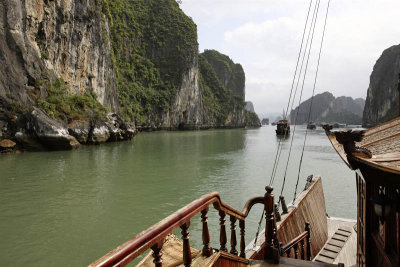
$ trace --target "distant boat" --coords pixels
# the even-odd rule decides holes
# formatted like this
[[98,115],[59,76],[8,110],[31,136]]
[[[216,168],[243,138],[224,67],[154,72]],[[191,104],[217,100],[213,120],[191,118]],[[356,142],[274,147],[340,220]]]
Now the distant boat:
[[309,122],[307,125],[307,129],[314,130],[316,129],[316,124],[313,122]]
[[346,124],[340,123],[335,122],[332,126],[334,128],[345,128],[348,126]]
[[279,120],[276,125],[277,125],[276,134],[279,135],[289,135],[290,133],[290,123],[286,120]]

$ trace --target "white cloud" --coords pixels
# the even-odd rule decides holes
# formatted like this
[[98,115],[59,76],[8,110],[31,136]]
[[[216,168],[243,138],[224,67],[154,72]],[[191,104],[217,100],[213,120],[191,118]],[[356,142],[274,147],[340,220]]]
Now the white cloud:
[[[282,108],[286,107],[289,94],[309,1],[277,0],[183,0],[182,7],[187,14],[192,17],[198,26],[200,49],[213,48],[231,57],[234,61],[242,64],[246,74],[246,99],[253,102],[257,113],[280,113]],[[335,96],[345,95],[355,97],[366,97],[370,74],[376,61],[384,49],[400,43],[400,29],[397,25],[400,0],[357,0],[353,1],[339,0],[332,0],[328,20],[326,37],[324,45],[317,85],[317,94],[329,89]],[[310,59],[309,74],[309,81],[305,87],[304,98],[310,97],[312,88],[311,84],[316,66],[317,52],[320,40],[323,18],[328,0],[322,0],[316,38],[315,36],[313,55]]]

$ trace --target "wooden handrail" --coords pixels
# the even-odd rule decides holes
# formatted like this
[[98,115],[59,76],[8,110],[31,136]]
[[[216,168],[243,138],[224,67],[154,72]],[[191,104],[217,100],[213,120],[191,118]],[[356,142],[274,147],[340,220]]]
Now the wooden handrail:
[[289,243],[282,247],[282,251],[281,253],[283,254],[287,252],[297,244],[301,242],[300,241],[304,240],[308,235],[307,231],[305,231],[298,236],[291,240]]
[[242,211],[241,212],[233,208],[221,201],[220,196],[217,192],[214,192],[203,196],[192,202],[146,230],[140,233],[123,244],[114,249],[104,256],[89,265],[90,267],[111,266],[124,266],[148,249],[155,246],[160,248],[160,243],[164,241],[165,237],[175,229],[185,224],[189,224],[191,218],[208,207],[209,207],[212,203],[215,209],[228,215],[240,221],[244,221],[251,209],[253,205],[264,203],[264,197],[254,197],[247,201]]
[[[298,254],[299,244],[300,242],[300,247],[301,259],[310,261],[311,259],[311,252],[310,233],[311,235],[310,225],[307,221],[305,224],[305,231],[293,239],[284,246],[282,247],[281,251],[281,255],[282,257],[285,253],[289,258],[291,254],[291,249],[294,248],[294,256],[296,260],[298,258]],[[305,254],[305,247],[306,249],[307,254]]]

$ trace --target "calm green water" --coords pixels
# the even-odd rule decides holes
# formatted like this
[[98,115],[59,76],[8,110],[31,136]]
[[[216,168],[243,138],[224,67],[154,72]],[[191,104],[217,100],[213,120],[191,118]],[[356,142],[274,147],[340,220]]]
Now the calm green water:
[[[272,125],[258,129],[218,130],[202,131],[141,133],[132,141],[85,147],[74,151],[29,153],[0,156],[0,261],[3,266],[85,266],[133,236],[200,196],[213,191],[219,191],[224,202],[240,210],[250,197],[264,194],[264,187],[269,180],[278,142]],[[322,177],[329,216],[356,218],[356,198],[355,177],[334,151],[322,129],[309,133],[301,175],[300,188],[304,187],[306,176],[312,173]],[[287,199],[292,199],[305,128],[298,126],[295,140],[284,192]],[[246,224],[247,241],[254,237],[256,225],[261,214],[261,207],[254,209]],[[284,151],[274,187],[280,191],[290,140],[284,140]],[[195,217],[190,228],[193,246],[200,247],[200,219]],[[217,243],[218,216],[214,212],[209,213],[212,242]]]

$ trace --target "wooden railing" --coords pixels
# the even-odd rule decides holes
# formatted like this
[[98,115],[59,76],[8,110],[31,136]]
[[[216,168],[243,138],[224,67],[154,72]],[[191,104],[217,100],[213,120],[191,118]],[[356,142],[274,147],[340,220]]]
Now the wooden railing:
[[[255,197],[248,200],[241,212],[229,206],[222,202],[218,193],[214,192],[203,196],[156,224],[129,240],[90,265],[91,267],[110,266],[125,266],[130,262],[151,247],[153,254],[155,267],[162,267],[162,255],[161,250],[167,235],[180,226],[181,230],[183,243],[183,258],[184,266],[190,266],[192,261],[190,248],[189,233],[190,219],[197,214],[201,212],[202,232],[202,239],[203,243],[202,254],[207,257],[213,254],[213,250],[210,244],[210,237],[208,227],[207,213],[211,204],[219,211],[220,221],[220,250],[227,252],[228,250],[226,246],[227,240],[225,221],[227,215],[229,216],[231,235],[230,236],[230,253],[235,255],[239,254],[236,248],[237,244],[236,235],[236,222],[239,221],[240,235],[240,251],[239,256],[245,258],[245,219],[249,213],[253,205],[258,204],[266,204],[268,192],[264,197]],[[271,217],[267,217],[267,224],[271,222]],[[272,214],[271,208],[267,214]],[[272,206],[273,204],[273,195],[272,197]]]
[[[305,223],[305,231],[295,238],[289,242],[289,243],[282,247],[281,252],[281,256],[291,257],[292,254],[296,260],[297,258],[298,260],[299,247],[300,249],[300,255],[302,260],[306,260],[310,261],[311,259],[311,254],[310,233],[310,225],[309,223]],[[306,246],[306,255],[305,252],[305,244]]]

